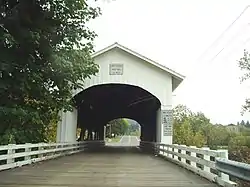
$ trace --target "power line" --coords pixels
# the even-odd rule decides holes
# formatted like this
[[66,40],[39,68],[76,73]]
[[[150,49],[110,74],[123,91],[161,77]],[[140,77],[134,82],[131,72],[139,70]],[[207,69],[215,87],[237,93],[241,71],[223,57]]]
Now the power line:
[[[248,43],[250,42],[250,37],[247,38],[247,39],[241,42],[239,43],[241,44],[235,45],[237,46],[232,48],[234,49],[232,49],[228,52],[227,52],[225,56],[226,56],[226,59],[223,61],[221,62],[225,62],[228,58],[229,60],[229,57],[235,53],[236,51],[235,52],[236,48],[238,48],[240,46],[244,46]],[[231,55],[226,55],[229,54]]]
[[233,26],[242,16],[250,6],[250,5],[247,5],[244,9],[229,26],[222,32],[210,46],[200,55],[196,61],[197,61],[201,58],[208,52],[211,47],[217,43],[218,43],[219,40],[230,30]]
[[[198,63],[200,63],[201,60],[212,47],[217,44],[220,40],[234,25],[244,14],[248,9],[250,6],[250,5],[247,5],[239,15],[240,16],[237,16],[235,20],[222,32],[208,48],[198,57],[194,64],[191,65],[193,66]],[[221,53],[224,50],[225,46],[213,57],[207,62],[210,62],[217,58]],[[190,76],[188,75],[185,77],[187,78]],[[183,82],[186,80],[185,78]],[[191,72],[193,72],[192,70]]]
[[[238,32],[233,36],[231,38],[222,48],[223,49],[219,49],[221,50],[213,56],[207,63],[211,63],[212,62],[224,51],[225,51],[226,48],[234,41],[235,41],[235,39],[239,37],[240,34],[238,33],[243,33],[241,32],[245,31],[240,29],[240,32]],[[246,26],[245,24],[245,28],[248,27],[249,27],[249,22]]]

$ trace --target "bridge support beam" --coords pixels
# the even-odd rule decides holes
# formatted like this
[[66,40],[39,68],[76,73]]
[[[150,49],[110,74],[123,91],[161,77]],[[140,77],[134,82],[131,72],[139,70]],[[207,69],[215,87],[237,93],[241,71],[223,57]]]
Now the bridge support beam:
[[162,137],[161,133],[162,134],[161,132],[162,130],[161,115],[161,108],[159,108],[156,112],[156,142],[159,142],[160,144]]
[[76,138],[77,124],[77,110],[75,109],[71,112],[65,112],[61,111],[60,110],[59,115],[61,119],[58,123],[57,126],[57,142],[76,142]]
[[104,136],[105,132],[104,131],[105,126],[104,126],[100,128],[100,130],[99,134],[100,132],[99,136],[99,140],[104,140],[105,137]]

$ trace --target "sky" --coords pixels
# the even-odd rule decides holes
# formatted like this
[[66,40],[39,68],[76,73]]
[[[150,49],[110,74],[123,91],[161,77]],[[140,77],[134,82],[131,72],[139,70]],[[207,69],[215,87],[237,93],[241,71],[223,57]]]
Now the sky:
[[117,42],[137,52],[186,76],[185,80],[180,85],[173,94],[173,106],[180,104],[186,105],[195,112],[200,111],[210,118],[212,123],[219,123],[223,124],[236,123],[241,120],[250,120],[250,114],[241,115],[241,106],[244,104],[245,98],[250,97],[250,83],[240,84],[240,77],[242,73],[238,67],[238,61],[243,55],[243,49],[250,49],[250,6],[236,22],[233,22],[250,3],[250,0],[150,0],[99,0],[96,4],[102,8],[102,15],[96,19],[90,22],[89,27],[96,32],[98,36],[95,41],[95,49],[98,50]]

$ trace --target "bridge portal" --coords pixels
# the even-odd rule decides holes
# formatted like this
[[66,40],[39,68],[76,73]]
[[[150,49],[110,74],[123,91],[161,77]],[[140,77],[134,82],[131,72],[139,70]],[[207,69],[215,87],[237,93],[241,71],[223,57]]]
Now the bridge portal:
[[57,142],[72,142],[76,141],[76,128],[86,129],[91,132],[95,132],[97,139],[104,139],[104,126],[111,120],[119,118],[128,118],[136,120],[141,126],[141,138],[145,141],[152,141],[172,144],[172,92],[177,88],[184,78],[184,76],[154,61],[147,58],[128,48],[117,43],[103,49],[91,55],[94,59],[95,63],[99,65],[99,71],[96,75],[89,78],[84,82],[84,89],[75,91],[72,96],[76,101],[76,107],[73,112],[60,112],[61,120],[58,124],[57,133]]

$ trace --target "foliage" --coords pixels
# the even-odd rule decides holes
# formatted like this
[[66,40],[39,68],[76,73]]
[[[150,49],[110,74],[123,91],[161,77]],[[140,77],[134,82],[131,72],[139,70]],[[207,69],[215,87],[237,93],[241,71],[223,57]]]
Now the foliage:
[[[128,132],[129,124],[127,121],[127,120],[120,118],[122,119],[115,119],[109,122],[109,127],[111,127],[111,132],[115,134],[116,135],[123,135],[127,133]],[[109,133],[109,131],[106,132]]]
[[237,126],[238,125],[242,127],[245,127],[250,128],[250,123],[247,119],[246,123],[244,120],[241,120],[241,122],[237,122]]
[[191,110],[184,105],[180,105],[176,106],[173,110],[173,116],[175,121],[179,123],[180,123],[184,120],[192,115],[192,114]]
[[90,55],[93,51],[93,47],[92,42],[96,35],[85,25],[88,21],[98,16],[100,12],[98,8],[90,7],[86,0],[79,0],[75,1],[63,0],[58,1],[50,0],[6,0],[0,2],[0,90],[0,116],[1,120],[0,131],[1,143],[17,143],[47,141],[47,137],[48,124],[53,123],[57,120],[57,112],[61,109],[70,110],[74,104],[71,99],[73,90],[82,88],[84,79],[97,72],[98,68],[93,62]]
[[[230,147],[229,150],[229,159],[234,160],[236,161],[250,164],[250,147],[243,146],[239,146],[237,147]],[[247,181],[240,180],[236,178],[232,178],[232,180],[236,182],[241,187],[248,187],[250,186],[250,182],[245,182]]]
[[240,136],[236,136],[232,138],[229,142],[229,148],[234,149],[238,147],[240,147],[244,146],[250,148],[250,136],[248,136],[238,135]]
[[[243,77],[242,75],[241,80],[243,82],[249,79],[250,77],[250,55],[248,51],[244,50],[244,53],[242,58],[240,58],[239,62],[239,66],[243,73]],[[245,105],[243,107],[242,113],[247,112],[245,111],[250,111],[249,108],[250,110],[250,100],[248,97],[245,102]]]
[[58,120],[56,120],[56,116],[55,118],[52,118],[52,119],[48,125],[46,125],[45,130],[45,140],[48,142],[56,142],[56,138],[57,126]]
[[201,132],[200,131],[196,132],[193,131],[192,128],[191,122],[187,119],[186,118],[182,124],[179,124],[175,123],[174,126],[174,143],[185,145],[191,146],[189,145],[195,145],[198,147],[202,147],[205,143],[205,139]]
[[141,135],[139,130],[134,130],[136,131],[130,131],[129,135],[134,136],[140,137],[140,135]]
[[[238,127],[230,131],[230,126],[225,126],[217,124],[214,125],[210,123],[210,121],[204,114],[199,112],[197,113],[191,112],[186,106],[180,105],[182,106],[177,106],[174,110],[174,138],[173,136],[174,143],[180,144],[191,145],[199,147],[206,146],[210,147],[212,149],[216,149],[222,146],[249,146],[249,140],[248,136],[250,136],[250,130],[245,127]],[[239,132],[235,130],[238,128]]]
[[140,134],[139,130],[140,126],[139,123],[136,122],[136,121],[128,119],[125,120],[129,123],[127,134],[136,136],[140,136]]

